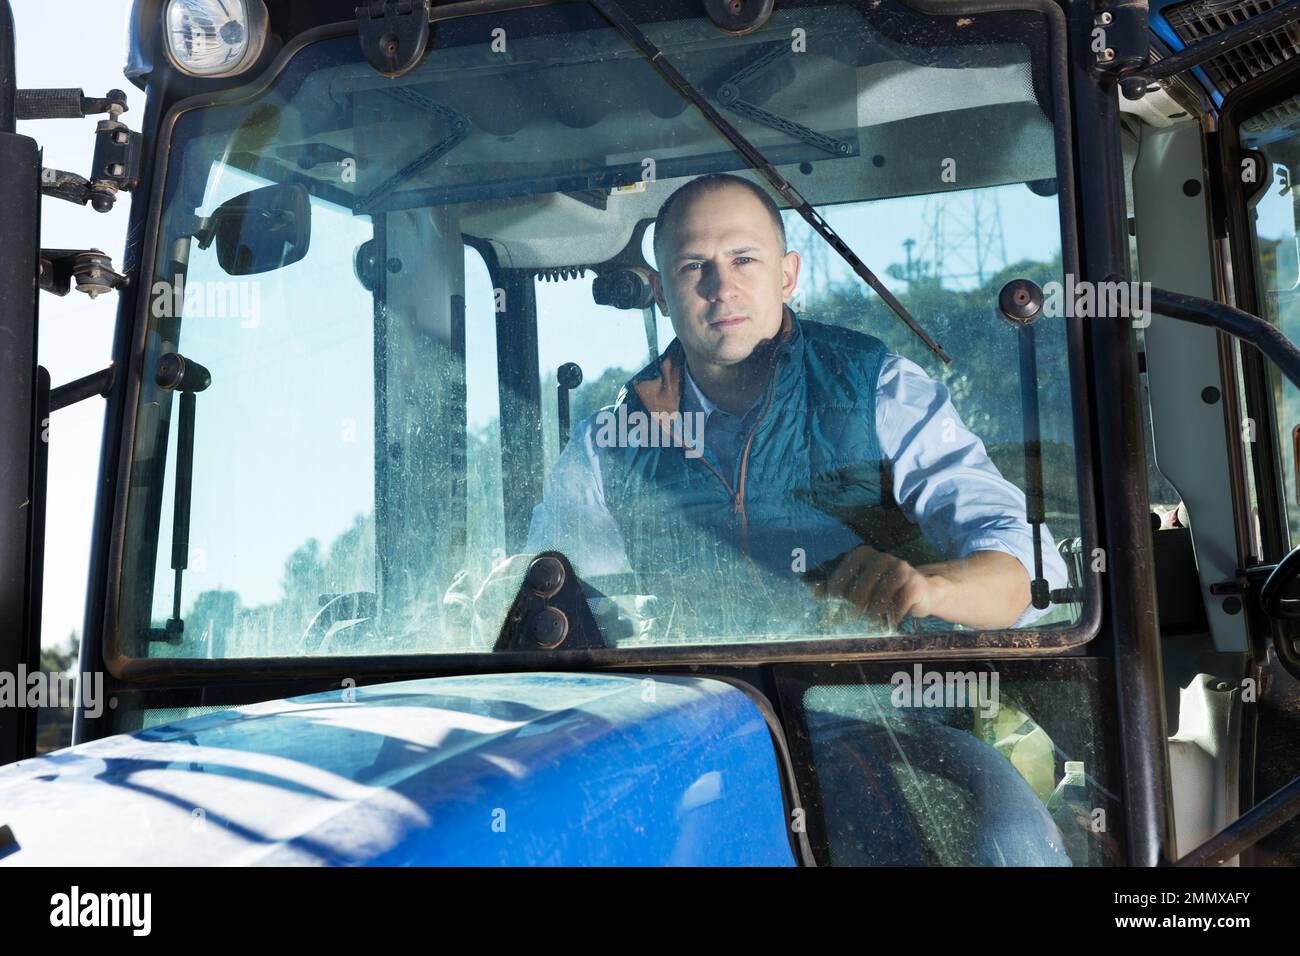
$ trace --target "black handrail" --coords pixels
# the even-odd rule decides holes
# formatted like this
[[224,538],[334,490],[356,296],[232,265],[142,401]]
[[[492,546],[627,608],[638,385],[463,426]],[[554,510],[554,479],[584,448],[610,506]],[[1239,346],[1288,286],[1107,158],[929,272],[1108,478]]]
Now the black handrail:
[[1300,813],[1300,777],[1297,777],[1234,821],[1216,835],[1178,860],[1176,866],[1183,867],[1206,866],[1222,866],[1290,820]]
[[50,398],[50,412],[57,411],[96,396],[107,397],[111,390],[115,380],[115,369],[111,366],[105,369],[87,375],[53,389]]
[[[1152,287],[1150,305],[1153,312],[1196,324],[1218,329],[1259,349],[1296,387],[1300,389],[1300,351],[1279,329],[1257,316],[1215,301]],[[1244,814],[1217,835],[1178,860],[1176,866],[1222,865],[1300,813],[1300,776]],[[1295,0],[1290,6],[1300,7],[1300,0]]]
[[0,0],[0,133],[12,133],[16,131],[16,102],[17,98],[16,73],[15,33],[12,12],[9,0]]
[[1300,19],[1300,0],[1290,1],[1232,26],[1158,61],[1144,65],[1122,76],[1126,96],[1139,99],[1146,86],[1201,65],[1211,59],[1250,41],[1264,36]]
[[1216,328],[1257,348],[1278,367],[1293,385],[1300,389],[1300,350],[1277,328],[1259,317],[1216,301],[1151,287],[1151,311],[1163,315],[1200,325]]

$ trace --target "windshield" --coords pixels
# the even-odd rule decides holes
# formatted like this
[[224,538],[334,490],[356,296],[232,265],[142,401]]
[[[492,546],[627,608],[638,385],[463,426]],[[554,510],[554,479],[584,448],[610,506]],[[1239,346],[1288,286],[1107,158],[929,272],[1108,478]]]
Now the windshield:
[[[423,63],[396,81],[371,70],[353,34],[304,45],[258,93],[181,110],[174,122],[149,301],[142,391],[135,421],[118,639],[124,656],[205,658],[455,652],[582,646],[645,647],[999,630],[1069,626],[1081,612],[1080,523],[1065,320],[1044,316],[1025,336],[997,312],[998,293],[1010,279],[1061,282],[1061,232],[1044,20],[1028,12],[937,19],[880,2],[781,7],[763,29],[739,39],[663,5],[642,29],[823,216],[954,359],[945,366],[796,214],[780,207],[729,142],[588,6],[571,4],[440,23]],[[556,551],[571,566],[562,593],[515,600],[535,555]],[[1041,445],[1041,510],[1026,461],[1026,441]],[[558,635],[537,622],[549,603],[567,615]],[[1032,577],[1053,600],[1029,606]]]

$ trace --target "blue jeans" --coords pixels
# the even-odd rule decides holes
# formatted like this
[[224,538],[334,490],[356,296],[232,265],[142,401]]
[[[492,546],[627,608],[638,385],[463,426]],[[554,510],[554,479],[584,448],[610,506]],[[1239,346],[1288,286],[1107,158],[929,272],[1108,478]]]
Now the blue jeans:
[[921,866],[933,864],[988,866],[1071,866],[1059,829],[1041,800],[1007,758],[976,736],[927,717],[881,722],[830,719],[810,726],[832,860],[836,865]]

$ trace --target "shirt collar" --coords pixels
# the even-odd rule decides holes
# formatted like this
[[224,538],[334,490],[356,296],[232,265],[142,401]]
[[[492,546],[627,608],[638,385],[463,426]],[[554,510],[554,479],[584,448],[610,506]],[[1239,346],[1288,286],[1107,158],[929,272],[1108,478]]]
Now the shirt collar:
[[683,411],[701,410],[707,419],[716,410],[717,406],[707,398],[695,382],[689,371],[689,368],[685,368],[682,399]]
[[682,392],[680,407],[682,412],[700,411],[704,414],[706,423],[715,412],[734,420],[741,421],[754,412],[762,400],[761,395],[742,415],[734,416],[721,409],[706,396],[691,376],[688,367],[684,366]]
[[[683,349],[679,349],[681,356],[682,375],[683,379],[679,401],[679,410],[683,412],[697,410],[702,411],[706,421],[716,411],[733,418],[743,419],[753,413],[762,400],[761,396],[741,416],[732,416],[707,398],[691,376]],[[795,315],[787,304],[783,309],[783,317],[778,347],[783,347],[789,340],[795,329]],[[672,344],[680,347],[680,339]]]

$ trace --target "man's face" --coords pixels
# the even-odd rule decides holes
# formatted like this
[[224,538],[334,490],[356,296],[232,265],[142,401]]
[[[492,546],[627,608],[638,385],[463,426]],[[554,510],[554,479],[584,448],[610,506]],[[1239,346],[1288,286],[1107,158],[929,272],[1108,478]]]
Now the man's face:
[[673,212],[666,235],[657,244],[664,254],[657,273],[651,273],[651,283],[660,307],[668,316],[691,364],[733,365],[746,360],[761,342],[774,338],[780,329],[784,305],[795,292],[800,258],[793,250],[783,254],[776,228],[763,204],[744,187],[729,185],[699,195]]

